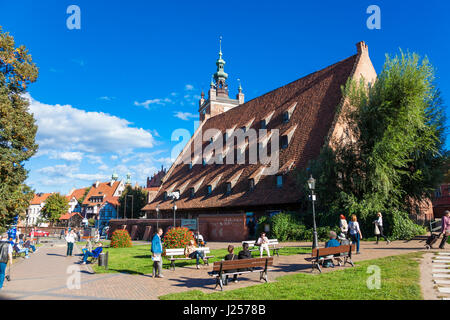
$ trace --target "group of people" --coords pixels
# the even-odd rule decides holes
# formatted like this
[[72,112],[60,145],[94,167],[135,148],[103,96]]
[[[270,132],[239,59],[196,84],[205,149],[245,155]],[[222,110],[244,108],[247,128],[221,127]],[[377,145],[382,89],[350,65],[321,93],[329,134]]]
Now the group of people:
[[[62,229],[60,237],[64,236],[65,242],[66,240],[67,246],[66,257],[73,256],[73,248],[76,241],[80,241],[81,237],[81,230],[70,229]],[[99,241],[99,237],[95,236],[94,239],[94,243],[98,245],[96,249],[93,249],[92,243],[90,239],[87,240],[85,246],[82,250],[82,264],[86,264],[89,257],[98,257],[102,252],[103,248],[103,244]]]
[[[350,239],[352,242],[352,244],[356,244],[357,254],[360,254],[360,240],[362,240],[362,234],[360,226],[357,220],[356,214],[351,216],[351,221],[347,223],[345,216],[341,214],[340,217],[340,227],[341,233],[339,239]],[[384,234],[383,224],[383,220],[381,212],[377,212],[377,219],[373,221],[374,227],[374,233],[376,237],[376,244],[378,244],[382,236],[389,245],[390,241]]]
[[0,289],[2,289],[4,282],[8,265],[10,266],[12,263],[13,255],[14,251],[19,254],[21,253],[25,253],[25,258],[28,259],[29,257],[29,253],[33,253],[37,251],[37,249],[34,243],[34,239],[28,237],[24,234],[18,234],[15,240],[8,238],[8,234],[0,235]]

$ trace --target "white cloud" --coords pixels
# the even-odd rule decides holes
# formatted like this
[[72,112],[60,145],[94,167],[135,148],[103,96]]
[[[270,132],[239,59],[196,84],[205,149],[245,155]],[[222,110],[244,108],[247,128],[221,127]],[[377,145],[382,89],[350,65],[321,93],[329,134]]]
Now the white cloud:
[[114,99],[115,99],[115,97],[103,96],[101,97],[99,97],[98,100],[110,101]]
[[117,160],[118,158],[118,156],[116,155],[111,155],[110,159],[111,157],[111,160]]
[[149,109],[151,105],[165,105],[172,102],[172,100],[168,98],[161,99],[157,98],[158,99],[153,99],[147,100],[143,102],[139,102],[135,101],[134,104],[136,106],[141,106],[147,109]]
[[194,90],[194,86],[190,84],[186,84],[185,86],[185,90],[189,91]]
[[174,116],[179,119],[187,121],[191,118],[198,118],[198,115],[187,112],[183,112],[179,111],[178,112],[174,112]]
[[88,158],[90,163],[93,164],[98,164],[102,165],[103,163],[102,158],[101,156],[93,155],[87,155],[86,158]]
[[55,151],[50,155],[50,159],[56,159],[70,161],[82,161],[83,157],[84,154],[81,152],[59,152]]
[[72,151],[98,153],[117,152],[117,150],[122,150],[138,148],[150,148],[154,146],[154,138],[150,132],[141,128],[132,127],[130,122],[121,118],[100,112],[89,112],[75,108],[69,105],[50,105],[39,102],[33,99],[28,93],[26,96],[30,101],[30,110],[34,115],[37,121],[38,128],[37,137],[37,141],[42,153],[46,150],[64,150],[68,148]]

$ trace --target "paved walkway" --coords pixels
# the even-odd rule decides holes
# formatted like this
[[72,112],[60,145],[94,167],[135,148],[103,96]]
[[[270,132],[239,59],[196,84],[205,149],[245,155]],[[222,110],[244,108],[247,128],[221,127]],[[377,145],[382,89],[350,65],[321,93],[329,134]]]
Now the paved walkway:
[[[163,270],[164,279],[154,279],[149,275],[107,274],[92,274],[89,265],[78,265],[79,257],[65,257],[66,248],[64,244],[55,244],[54,246],[46,245],[42,247],[29,259],[25,260],[13,267],[11,272],[12,282],[5,282],[5,287],[0,293],[0,297],[6,299],[130,299],[134,300],[149,299],[157,299],[161,295],[197,289],[207,293],[214,292],[214,281],[207,274],[211,267],[202,267],[199,271],[193,266],[177,267],[175,271]],[[372,242],[362,242],[361,247],[361,255],[354,255],[354,261],[366,260],[424,250],[424,243],[416,240],[407,242],[403,241],[396,241],[388,245],[384,243],[376,245]],[[273,270],[269,275],[269,280],[273,281],[280,276],[302,272],[311,273],[311,265],[303,259],[307,255],[276,256]],[[241,277],[239,283],[231,283],[227,288],[228,290],[253,285],[260,284],[258,274],[252,274]],[[229,243],[209,243],[210,248],[225,248]],[[286,243],[282,246],[309,246],[309,243]],[[80,281],[80,286],[69,289],[68,284],[73,284],[77,277]],[[324,269],[325,273],[337,269]],[[73,253],[79,253],[79,249],[75,248]]]
[[421,272],[422,276],[421,283],[425,300],[450,300],[450,252],[439,250],[440,251],[435,251],[425,254],[421,266]]

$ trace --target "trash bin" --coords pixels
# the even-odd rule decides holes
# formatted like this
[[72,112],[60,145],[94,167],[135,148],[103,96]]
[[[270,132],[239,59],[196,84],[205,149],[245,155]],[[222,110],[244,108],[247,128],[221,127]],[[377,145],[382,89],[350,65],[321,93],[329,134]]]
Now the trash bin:
[[100,253],[99,255],[98,262],[98,266],[102,266],[106,268],[107,270],[108,268],[108,252],[104,253]]

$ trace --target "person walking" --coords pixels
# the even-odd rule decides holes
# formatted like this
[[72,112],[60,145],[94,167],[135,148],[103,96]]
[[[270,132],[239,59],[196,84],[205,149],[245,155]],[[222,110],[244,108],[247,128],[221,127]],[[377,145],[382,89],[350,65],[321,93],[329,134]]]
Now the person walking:
[[362,239],[362,235],[359,224],[357,221],[357,219],[356,215],[353,214],[351,217],[351,221],[348,225],[350,235],[351,241],[352,239],[352,244],[355,244],[356,242],[357,250],[356,254],[360,254],[359,247],[360,249],[360,240]]
[[268,246],[269,241],[267,237],[266,236],[265,232],[261,232],[260,236],[257,241],[256,244],[257,245],[260,247],[260,255],[261,259],[263,255],[263,250],[266,250],[268,258],[269,256],[270,258],[269,244]]
[[61,240],[64,236],[65,238],[65,229],[64,228],[62,229],[61,230],[59,239]]
[[154,261],[152,274],[153,278],[157,277],[158,278],[163,278],[162,271],[162,256],[163,248],[161,240],[161,237],[164,231],[160,228],[158,228],[157,231],[152,240],[151,253],[152,251],[152,260]]
[[376,219],[373,223],[375,224],[375,233],[377,240],[376,239],[376,244],[380,243],[379,242],[380,237],[383,237],[389,245],[390,241],[384,234],[383,231],[383,221],[381,212],[378,212],[377,215],[377,221]]
[[347,238],[348,234],[348,224],[346,219],[344,215],[342,213],[340,216],[340,227],[341,233],[342,233],[344,238]]
[[198,248],[195,246],[195,242],[194,240],[190,240],[188,245],[185,247],[184,254],[187,257],[193,259],[195,258],[196,260],[196,265],[197,269],[200,269],[199,263],[200,257],[203,261],[205,265],[207,262],[204,257],[204,253],[201,251],[196,249]]
[[75,243],[76,235],[73,229],[69,231],[66,236],[65,239],[67,243],[67,251],[66,256],[72,256],[74,244]]
[[6,270],[9,262],[9,266],[12,262],[12,257],[13,249],[11,243],[8,241],[7,236],[1,234],[0,239],[0,290],[3,288],[4,278],[5,280]]
[[439,247],[440,249],[444,249],[449,235],[450,235],[450,211],[448,210],[446,210],[442,219],[442,223],[441,232],[443,234],[443,238],[441,242]]

